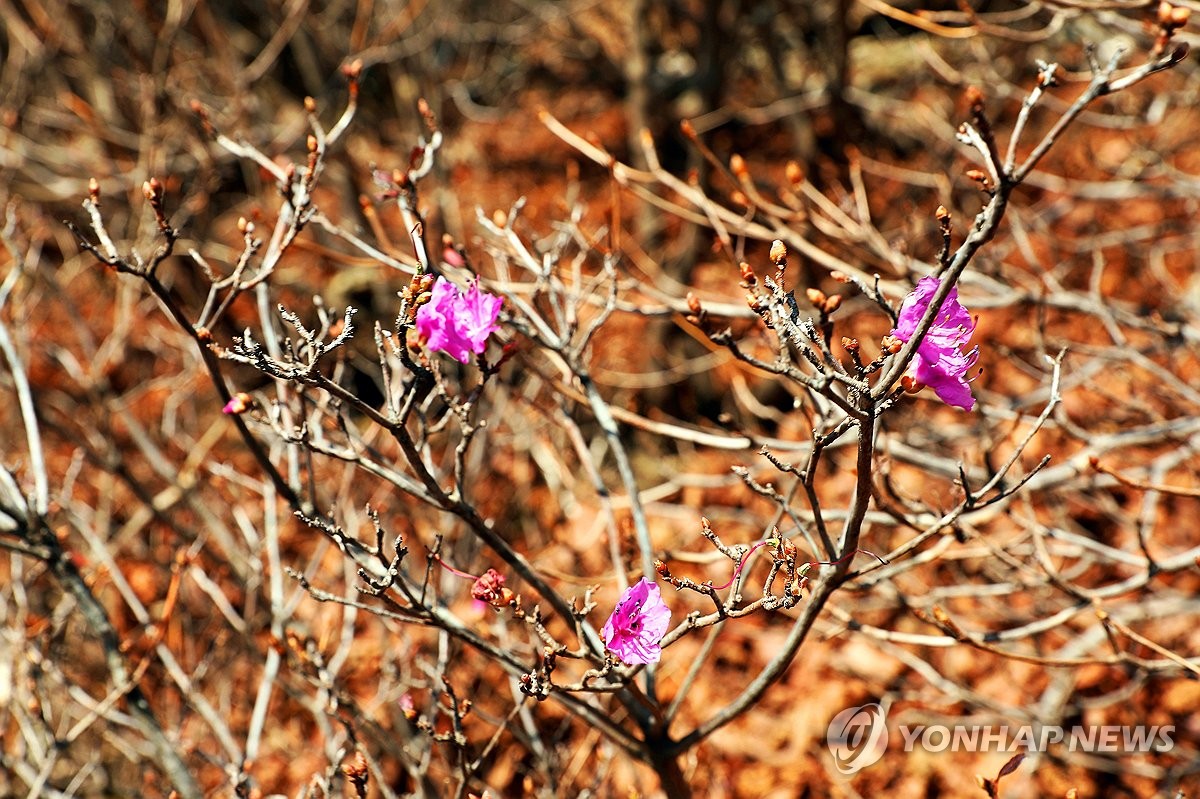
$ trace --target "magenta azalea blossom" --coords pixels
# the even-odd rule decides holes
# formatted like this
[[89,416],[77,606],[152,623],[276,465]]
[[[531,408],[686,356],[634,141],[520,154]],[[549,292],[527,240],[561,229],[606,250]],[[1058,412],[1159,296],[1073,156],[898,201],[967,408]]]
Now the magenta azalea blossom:
[[223,414],[232,415],[241,414],[248,410],[252,402],[251,396],[243,391],[233,395],[229,401],[224,406],[222,410]]
[[496,322],[503,301],[501,297],[479,290],[478,283],[473,283],[470,289],[462,293],[453,283],[439,276],[433,286],[431,300],[420,307],[416,316],[416,327],[431,351],[444,351],[463,364],[468,362],[470,353],[483,354],[489,336],[499,328]]
[[639,582],[627,589],[602,629],[601,635],[607,648],[614,653],[627,665],[657,663],[661,655],[660,643],[670,623],[671,611],[662,599],[658,585],[646,578],[642,578]]
[[[967,373],[978,360],[978,347],[964,353],[961,348],[970,340],[975,325],[968,311],[958,300],[957,287],[953,287],[945,299],[931,327],[919,345],[907,372],[915,380],[932,388],[943,402],[968,411],[973,409],[975,401],[971,393]],[[939,278],[927,275],[921,279],[913,291],[904,299],[896,328],[891,331],[891,335],[906,342],[910,340],[940,285]]]

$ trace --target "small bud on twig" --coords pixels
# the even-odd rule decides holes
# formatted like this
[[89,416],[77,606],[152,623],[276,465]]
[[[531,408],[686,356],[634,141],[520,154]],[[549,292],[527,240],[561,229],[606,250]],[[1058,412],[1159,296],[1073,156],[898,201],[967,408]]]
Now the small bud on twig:
[[348,81],[348,89],[351,103],[357,102],[359,90],[359,80],[361,76],[363,65],[362,59],[355,59],[352,63],[342,66],[342,72],[346,77]]
[[983,109],[984,96],[981,90],[977,86],[969,85],[965,92],[965,97],[969,107],[973,113],[981,113]]
[[361,58],[358,58],[353,61],[343,66],[342,69],[343,74],[349,79],[356,80],[361,77],[363,66],[363,62]]
[[227,415],[240,415],[250,408],[253,402],[252,397],[248,394],[244,392],[239,392],[233,395],[223,408],[222,412]]
[[162,195],[162,187],[158,179],[153,177],[143,183],[143,193],[147,200],[153,204],[161,201]]
[[783,242],[777,239],[773,241],[769,252],[769,256],[771,260],[780,270],[786,266],[787,253],[787,249]]
[[814,288],[808,288],[806,291],[806,296],[812,305],[818,308],[822,308],[826,302],[827,298],[825,294],[821,290]]
[[368,782],[369,774],[367,761],[361,750],[357,752],[342,765],[342,772],[353,786],[359,799],[366,799],[368,792]]
[[803,182],[805,178],[804,172],[801,166],[795,161],[789,161],[785,168],[785,175],[788,181],[795,186]]
[[423,97],[418,99],[417,105],[419,114],[420,114],[428,130],[432,133],[438,131],[438,123],[436,117],[427,101]]
[[965,174],[966,177],[980,184],[981,188],[988,189],[990,184],[990,180],[987,174],[981,170],[972,168],[967,170]]
[[949,260],[952,234],[951,220],[951,216],[948,210],[944,206],[939,205],[935,212],[943,242],[942,250],[939,255],[939,260],[943,265],[947,265]]
[[693,292],[688,291],[686,298],[687,305],[690,312],[686,317],[689,322],[696,325],[701,325],[708,315],[704,310],[700,301]]
[[150,205],[160,232],[169,235],[174,235],[167,221],[163,204],[164,190],[162,183],[156,177],[152,177],[143,183],[143,194]]
[[198,99],[192,99],[189,104],[190,110],[199,117],[203,129],[206,135],[211,136],[215,136],[215,130],[209,118],[206,110]]

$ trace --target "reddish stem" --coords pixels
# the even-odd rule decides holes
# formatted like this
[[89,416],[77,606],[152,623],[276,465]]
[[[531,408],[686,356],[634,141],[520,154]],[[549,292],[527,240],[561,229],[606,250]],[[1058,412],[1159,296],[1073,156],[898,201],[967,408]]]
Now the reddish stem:
[[443,560],[436,553],[431,556],[446,570],[455,575],[465,579],[469,579],[475,581],[479,579],[477,576],[461,571],[451,566]]
[[735,568],[729,580],[725,584],[718,586],[714,586],[714,589],[721,590],[728,588],[737,579],[750,555],[758,549],[762,547],[776,542],[772,540],[760,542],[751,547],[743,556]]

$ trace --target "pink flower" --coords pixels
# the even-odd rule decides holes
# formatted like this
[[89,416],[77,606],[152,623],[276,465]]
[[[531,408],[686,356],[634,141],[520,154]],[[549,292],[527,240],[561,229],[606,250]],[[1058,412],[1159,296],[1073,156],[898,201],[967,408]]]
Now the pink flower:
[[[942,402],[969,411],[973,409],[975,401],[971,393],[967,373],[978,361],[978,347],[964,353],[961,348],[970,340],[975,325],[968,311],[958,300],[957,286],[950,290],[930,328],[921,342],[908,368],[907,374],[921,384],[931,387]],[[906,342],[910,340],[940,285],[939,278],[927,275],[921,279],[913,291],[904,299],[896,328],[890,334]]]
[[430,301],[420,307],[416,316],[416,327],[431,351],[444,351],[463,364],[467,363],[471,352],[478,354],[484,352],[488,337],[499,328],[496,321],[503,301],[501,297],[480,291],[476,282],[465,292],[461,292],[454,284],[442,277],[438,277],[433,287]]
[[670,623],[671,611],[662,599],[658,585],[646,578],[642,578],[639,582],[627,589],[602,629],[601,635],[607,648],[614,653],[627,665],[657,663],[661,655],[660,643]]
[[222,410],[223,414],[232,415],[241,414],[248,410],[252,403],[252,399],[248,393],[240,392],[231,397]]
[[494,569],[489,568],[485,573],[476,579],[472,587],[472,597],[476,600],[493,606],[499,609],[512,604],[517,598],[513,591],[505,586],[505,577]]

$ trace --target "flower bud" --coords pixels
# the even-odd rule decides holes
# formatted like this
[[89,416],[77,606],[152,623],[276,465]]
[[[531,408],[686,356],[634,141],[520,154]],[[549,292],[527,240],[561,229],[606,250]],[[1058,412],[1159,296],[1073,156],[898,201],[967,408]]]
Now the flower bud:
[[778,266],[782,265],[786,261],[787,255],[787,248],[781,240],[774,240],[769,251],[769,259]]
[[976,86],[970,84],[965,91],[965,97],[970,108],[974,111],[982,110],[984,100],[982,91]]
[[147,200],[153,203],[161,199],[163,190],[161,183],[153,177],[143,183],[143,193]]
[[747,177],[748,171],[744,158],[738,154],[734,153],[730,159],[730,168],[736,177],[743,179]]
[[804,171],[796,161],[789,161],[785,168],[785,175],[788,181],[794,185],[798,185],[803,182],[805,178]]
[[881,339],[881,349],[888,354],[896,354],[900,352],[904,344],[902,340],[894,336],[886,335]]
[[698,315],[702,313],[702,306],[695,294],[689,291],[686,298],[688,308],[693,314]]
[[842,297],[839,295],[834,295],[829,297],[822,305],[822,310],[827,314],[831,314],[839,308],[842,302]]
[[906,393],[913,394],[917,393],[923,389],[924,385],[911,375],[905,374],[900,378],[900,385]]
[[965,173],[966,177],[979,183],[982,185],[986,186],[988,182],[988,176],[983,171],[976,169],[968,169]]
[[851,277],[845,273],[839,270],[835,270],[830,273],[830,277],[836,281],[845,284],[851,283]]
[[748,286],[753,286],[756,282],[756,277],[754,272],[749,263],[743,261],[739,263],[739,267],[743,283]]
[[843,348],[851,352],[857,352],[860,347],[860,343],[856,338],[848,337],[842,337],[840,342]]
[[369,773],[367,760],[361,751],[356,751],[354,755],[342,765],[341,770],[349,782],[353,785],[358,796],[367,797],[367,786]]
[[827,301],[827,297],[821,290],[814,288],[808,288],[806,291],[806,295],[811,304],[815,307],[822,308]]
[[250,395],[244,392],[239,392],[230,399],[223,408],[222,412],[227,415],[238,415],[243,413],[248,410],[252,403],[252,399]]

